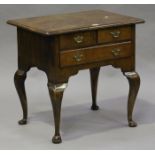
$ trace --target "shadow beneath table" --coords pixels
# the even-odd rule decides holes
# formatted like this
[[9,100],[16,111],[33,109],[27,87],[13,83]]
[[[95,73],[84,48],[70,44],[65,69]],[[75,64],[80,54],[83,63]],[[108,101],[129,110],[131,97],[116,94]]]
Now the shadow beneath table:
[[[65,106],[65,103],[63,103],[62,110],[61,130],[61,134],[64,140],[68,140],[75,139],[79,138],[83,136],[106,132],[106,131],[120,129],[118,128],[128,127],[127,118],[126,113],[127,115],[127,106],[126,101],[127,103],[127,98],[125,97],[119,97],[121,98],[107,99],[109,100],[99,101],[98,104],[100,106],[100,110],[96,111],[91,111],[90,108],[91,103],[85,103],[78,105],[74,102],[72,106]],[[134,119],[139,125],[144,124],[150,124],[155,123],[155,104],[149,102],[141,99],[137,99],[134,112]],[[48,110],[50,111],[46,111],[35,113],[31,119],[34,121],[39,121],[44,122],[54,127],[53,116],[52,110]]]

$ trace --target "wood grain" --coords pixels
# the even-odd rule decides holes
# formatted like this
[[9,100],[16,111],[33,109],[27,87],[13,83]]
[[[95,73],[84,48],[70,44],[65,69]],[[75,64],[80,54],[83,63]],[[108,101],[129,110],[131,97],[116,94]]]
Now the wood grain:
[[122,15],[101,10],[93,10],[91,11],[87,11],[79,12],[64,14],[51,15],[39,17],[35,17],[22,19],[9,20],[7,23],[24,29],[45,35],[51,35],[56,34],[67,33],[77,31],[89,30],[115,26],[126,25],[142,23],[144,22],[144,20],[137,18]]

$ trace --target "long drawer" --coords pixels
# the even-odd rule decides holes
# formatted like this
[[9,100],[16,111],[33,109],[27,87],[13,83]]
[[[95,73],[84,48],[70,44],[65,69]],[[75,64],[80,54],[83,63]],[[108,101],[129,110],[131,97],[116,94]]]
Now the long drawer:
[[103,45],[86,48],[79,49],[75,50],[71,50],[60,52],[60,66],[63,67],[68,66],[72,66],[77,65],[90,63],[99,61],[103,61],[115,59],[123,58],[131,56],[133,53],[132,49],[132,45],[131,41],[128,41],[128,42],[113,44]]

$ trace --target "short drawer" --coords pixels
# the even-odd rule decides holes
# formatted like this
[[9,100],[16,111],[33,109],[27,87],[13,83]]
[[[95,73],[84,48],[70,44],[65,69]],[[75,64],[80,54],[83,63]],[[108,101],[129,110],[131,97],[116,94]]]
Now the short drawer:
[[64,51],[60,53],[60,65],[61,67],[77,65],[101,61],[103,61],[115,59],[123,58],[131,56],[133,53],[132,48],[132,44],[129,40],[129,42],[120,43],[107,45],[103,45],[97,46],[90,48],[85,48],[77,50],[74,50]]
[[98,43],[111,43],[109,42],[113,43],[111,42],[122,41],[131,40],[132,36],[132,30],[131,26],[123,26],[123,27],[107,28],[108,29],[98,30]]
[[67,34],[60,35],[60,50],[75,49],[83,47],[87,47],[90,46],[95,45],[97,41],[96,32],[94,31],[89,31],[85,32],[79,32],[75,33]]

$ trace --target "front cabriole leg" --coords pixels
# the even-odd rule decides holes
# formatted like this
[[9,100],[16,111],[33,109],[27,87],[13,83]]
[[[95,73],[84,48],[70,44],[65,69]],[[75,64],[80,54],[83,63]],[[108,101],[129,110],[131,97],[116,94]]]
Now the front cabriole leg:
[[24,85],[26,77],[26,71],[22,70],[17,70],[14,76],[14,81],[17,92],[20,100],[23,112],[23,117],[18,123],[21,125],[23,125],[27,123],[27,112],[28,114],[27,109],[27,101],[25,89],[25,85]]
[[50,97],[52,104],[53,108],[53,112],[55,125],[55,133],[52,139],[52,142],[55,143],[60,143],[62,142],[60,132],[60,125],[61,109],[61,105],[63,94],[64,91],[67,86],[67,84],[66,83],[60,84],[55,84],[48,82],[48,86]]
[[133,72],[124,72],[123,74],[127,77],[129,84],[129,88],[128,103],[128,119],[129,127],[136,127],[137,125],[137,123],[133,121],[132,116],[133,111],[135,103],[136,98],[139,90],[140,84],[140,78],[138,74],[139,73]]

